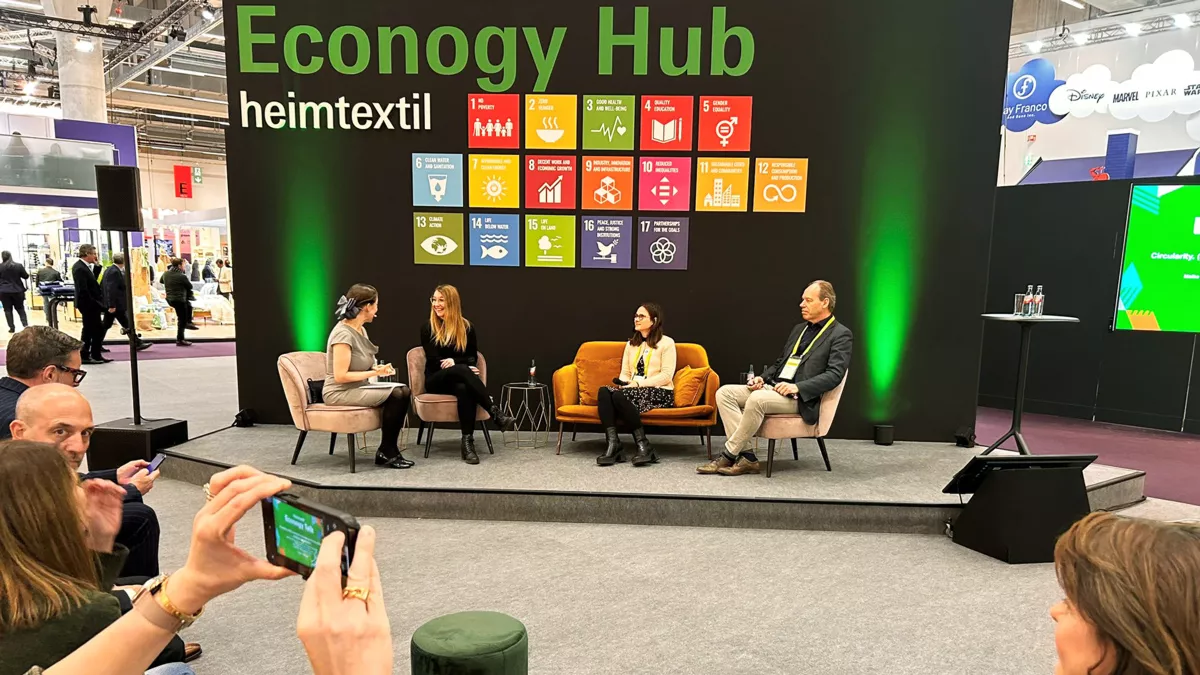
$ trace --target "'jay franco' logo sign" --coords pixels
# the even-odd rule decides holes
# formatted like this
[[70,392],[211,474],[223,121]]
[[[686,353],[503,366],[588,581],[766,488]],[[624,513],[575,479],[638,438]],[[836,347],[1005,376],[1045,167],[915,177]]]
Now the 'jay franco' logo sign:
[[1063,80],[1055,80],[1054,66],[1046,59],[1035,59],[1028,62],[1016,73],[1010,73],[1007,78],[1004,111],[1004,123],[1007,129],[1016,132],[1028,130],[1037,122],[1045,124],[1053,124],[1063,119],[1065,115],[1058,115],[1051,111],[1049,104],[1050,94],[1065,83]]

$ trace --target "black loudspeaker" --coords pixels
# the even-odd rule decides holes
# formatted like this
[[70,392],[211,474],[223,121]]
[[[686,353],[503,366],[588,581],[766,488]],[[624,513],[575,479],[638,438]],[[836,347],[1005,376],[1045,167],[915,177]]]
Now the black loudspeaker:
[[241,409],[235,416],[233,426],[238,427],[253,427],[258,419],[253,409]]
[[966,448],[972,448],[976,446],[976,436],[974,427],[961,427],[955,432],[956,446]]
[[887,446],[891,446],[894,442],[894,426],[890,425],[876,425],[874,428],[874,441],[876,445]]
[[139,171],[136,167],[101,165],[96,167],[97,191],[101,229],[107,231],[141,232],[143,228],[141,208],[140,179]]

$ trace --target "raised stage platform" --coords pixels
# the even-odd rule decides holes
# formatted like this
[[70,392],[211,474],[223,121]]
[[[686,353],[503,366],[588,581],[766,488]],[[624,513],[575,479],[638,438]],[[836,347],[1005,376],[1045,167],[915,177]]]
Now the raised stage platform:
[[[886,448],[863,441],[827,441],[833,472],[826,472],[814,440],[799,440],[800,460],[795,462],[787,443],[777,446],[774,475],[706,476],[695,474],[695,467],[706,460],[706,450],[694,436],[652,436],[661,463],[637,469],[627,463],[608,468],[597,467],[593,459],[604,449],[601,435],[580,433],[577,442],[565,441],[562,454],[556,456],[553,444],[537,449],[506,447],[499,432],[491,432],[497,454],[488,456],[482,434],[475,434],[482,464],[472,467],[460,461],[457,430],[438,430],[429,460],[415,444],[415,430],[408,430],[406,456],[418,463],[410,470],[381,469],[373,465],[373,450],[358,452],[358,473],[351,474],[345,436],[340,438],[334,455],[328,455],[329,434],[311,432],[295,466],[290,464],[298,433],[293,427],[231,428],[173,448],[161,471],[168,477],[202,485],[215,470],[242,463],[292,479],[298,492],[361,516],[600,523],[916,533],[941,533],[962,508],[958,496],[941,494],[942,487],[977,451],[947,444],[901,443]],[[1093,510],[1117,508],[1143,501],[1144,472],[1093,464],[1084,473]],[[759,459],[767,459],[764,440]],[[372,449],[378,436],[368,438]]]

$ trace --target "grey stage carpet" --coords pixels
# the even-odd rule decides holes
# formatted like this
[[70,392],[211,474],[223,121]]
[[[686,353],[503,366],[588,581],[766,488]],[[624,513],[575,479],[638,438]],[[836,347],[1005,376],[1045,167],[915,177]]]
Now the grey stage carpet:
[[[237,381],[233,355],[222,357],[139,361],[142,413],[147,419],[168,417],[187,420],[191,437],[230,425],[237,410]],[[87,376],[79,388],[92,405],[94,418],[97,423],[133,416],[129,361],[118,361],[110,364],[86,366]]]
[[[524,621],[530,631],[531,672],[540,675],[627,674],[832,675],[1031,675],[1053,671],[1053,625],[1046,610],[1060,597],[1051,565],[1009,566],[957,546],[940,536],[927,536],[591,525],[370,519],[380,534],[379,559],[395,643],[397,673],[408,673],[408,641],[413,630],[429,618],[458,610],[487,609],[507,612]],[[257,583],[211,603],[205,616],[183,637],[203,643],[205,654],[195,665],[198,675],[289,675],[310,672],[294,630],[302,583],[293,579],[273,584]],[[163,480],[148,497],[163,521],[163,568],[173,569],[184,562],[192,517],[204,498],[199,487]],[[254,511],[238,528],[238,541],[253,553],[262,552],[261,520]]]
[[[358,473],[350,474],[346,438],[341,436],[334,456],[328,455],[329,433],[310,433],[296,466],[290,464],[298,433],[293,427],[261,426],[248,429],[230,429],[178,447],[177,452],[231,464],[250,463],[265,471],[328,485],[538,490],[620,493],[713,495],[746,497],[940,504],[958,503],[958,496],[941,494],[942,487],[977,451],[946,444],[902,443],[886,448],[862,441],[827,440],[833,471],[826,472],[814,440],[800,441],[800,461],[793,461],[790,446],[777,452],[774,477],[756,476],[729,477],[697,475],[694,467],[706,461],[706,451],[693,436],[652,436],[662,460],[659,464],[635,469],[628,463],[606,468],[596,466],[594,459],[605,447],[599,434],[580,434],[578,443],[564,442],[563,455],[555,455],[554,445],[529,450],[502,447],[500,432],[492,432],[497,454],[488,456],[481,434],[475,434],[482,464],[473,467],[460,461],[458,430],[438,430],[430,459],[423,458],[423,450],[413,446],[416,430],[410,430],[406,456],[418,463],[412,470],[379,469],[373,465],[373,450],[358,454]],[[1089,484],[1129,473],[1124,470],[1098,466],[1086,470]],[[370,448],[378,444],[378,434],[369,435]],[[714,438],[714,451],[722,439]]]

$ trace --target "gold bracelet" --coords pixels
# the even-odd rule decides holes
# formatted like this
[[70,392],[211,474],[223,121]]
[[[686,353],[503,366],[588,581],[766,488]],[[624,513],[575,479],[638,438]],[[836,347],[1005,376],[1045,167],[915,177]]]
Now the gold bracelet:
[[183,623],[185,627],[189,626],[202,616],[204,612],[204,607],[194,614],[190,614],[181,610],[172,603],[167,594],[170,578],[168,577],[163,581],[158,593],[153,595],[163,609]]

